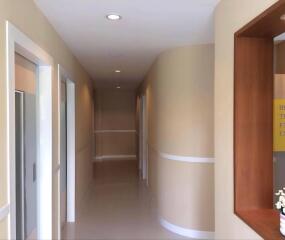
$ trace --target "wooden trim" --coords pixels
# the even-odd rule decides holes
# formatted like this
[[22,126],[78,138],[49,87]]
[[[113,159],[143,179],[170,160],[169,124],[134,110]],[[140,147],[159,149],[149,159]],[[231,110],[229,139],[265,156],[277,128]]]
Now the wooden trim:
[[278,211],[270,209],[265,209],[261,210],[243,211],[239,212],[239,216],[243,221],[247,223],[259,234],[264,238],[267,240],[285,240],[285,237],[280,235],[280,224],[279,226],[280,220],[280,216]]
[[284,33],[285,29],[284,25],[284,21],[281,21],[280,18],[284,13],[285,15],[285,0],[280,0],[277,2],[258,16],[247,24],[242,28],[235,33],[235,36],[244,37],[266,37],[273,38],[283,33]]
[[245,26],[235,33],[235,45],[234,49],[235,53],[234,66],[234,200],[234,211],[239,217],[265,239],[285,239],[280,233],[279,228],[279,220],[278,213],[273,210],[273,110],[273,83],[274,79],[273,70],[273,38],[284,32],[285,32],[285,23],[279,19],[285,12],[285,0],[280,0]]
[[272,157],[273,147],[273,109],[272,105],[273,95],[273,43],[272,39],[237,37],[235,43],[235,48],[236,52],[235,57],[235,122],[234,134],[235,148],[235,210],[266,208],[271,208],[273,204],[273,162]]

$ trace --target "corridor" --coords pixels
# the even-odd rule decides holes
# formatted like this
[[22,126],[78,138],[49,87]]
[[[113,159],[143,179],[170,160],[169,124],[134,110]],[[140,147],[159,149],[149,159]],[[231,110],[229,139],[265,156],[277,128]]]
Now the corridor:
[[150,195],[147,188],[145,187],[145,183],[139,180],[137,168],[137,161],[133,160],[125,161],[107,161],[94,164],[94,179],[89,194],[81,207],[77,222],[76,224],[67,224],[64,229],[62,239],[133,239],[160,239],[184,239],[183,237],[173,234],[162,228],[157,220]]
[[109,240],[250,239],[254,240],[267,239],[285,240],[285,0],[150,0],[0,0],[0,214],[0,240]]

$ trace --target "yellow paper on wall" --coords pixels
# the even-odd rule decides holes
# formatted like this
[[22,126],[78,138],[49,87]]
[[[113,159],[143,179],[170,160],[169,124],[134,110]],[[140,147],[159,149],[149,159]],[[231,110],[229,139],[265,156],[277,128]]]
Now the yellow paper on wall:
[[277,152],[281,152],[285,151],[285,99],[275,99],[274,102],[274,151]]

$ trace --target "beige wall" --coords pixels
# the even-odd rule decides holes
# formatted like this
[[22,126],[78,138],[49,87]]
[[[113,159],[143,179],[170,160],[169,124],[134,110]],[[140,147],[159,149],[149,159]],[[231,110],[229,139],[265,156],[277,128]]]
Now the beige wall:
[[[8,199],[7,178],[7,144],[5,137],[7,130],[6,114],[7,110],[6,105],[6,85],[5,80],[6,76],[5,59],[6,54],[5,37],[5,21],[8,20],[23,32],[52,56],[54,60],[53,77],[53,155],[54,166],[57,166],[58,158],[58,144],[57,140],[58,118],[57,114],[58,110],[57,87],[57,63],[61,64],[74,78],[76,82],[76,177],[76,197],[77,203],[82,200],[83,196],[87,192],[89,184],[92,178],[91,156],[92,142],[92,120],[93,98],[92,94],[93,90],[92,83],[88,75],[82,67],[69,51],[65,44],[54,30],[47,20],[38,9],[33,0],[1,0],[0,3],[0,110],[0,199],[0,207],[6,204]],[[7,221],[6,219],[0,223],[0,239],[7,239]],[[53,218],[54,216],[53,235],[55,239],[57,235],[57,207],[54,201],[54,209]],[[54,182],[54,200],[58,198],[56,195],[57,189],[56,182]]]
[[147,77],[141,86],[140,95],[145,94],[147,99],[149,159],[149,181],[152,192],[155,197],[159,216],[169,222],[184,228],[213,232],[214,228],[214,163],[195,163],[181,162],[165,159],[160,153],[183,156],[213,158],[214,150],[213,137],[213,107],[214,45],[198,45],[171,50],[160,55],[152,67]]
[[35,94],[36,90],[36,65],[33,63],[29,61],[20,55],[16,54],[15,57],[15,89],[21,91],[27,92],[28,93]]
[[259,239],[259,236],[234,214],[234,194],[233,183],[234,179],[233,170],[233,120],[234,78],[234,33],[259,14],[277,1],[275,0],[222,0],[217,7],[215,15],[215,155],[216,159],[215,172],[215,207],[216,239]]
[[[135,118],[136,110],[135,91],[131,90],[113,89],[98,89],[96,92],[96,100],[95,129],[96,131],[105,130],[135,130]],[[96,133],[95,144],[96,148],[95,152],[97,157],[103,156],[118,155],[136,155],[136,132],[122,132],[120,133],[116,132],[103,133]]]

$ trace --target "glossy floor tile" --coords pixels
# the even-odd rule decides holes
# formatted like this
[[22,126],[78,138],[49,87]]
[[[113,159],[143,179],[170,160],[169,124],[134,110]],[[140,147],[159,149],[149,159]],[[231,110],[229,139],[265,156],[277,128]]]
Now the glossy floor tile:
[[94,181],[87,199],[83,205],[78,216],[76,224],[67,224],[64,229],[63,234],[63,239],[95,239],[114,240],[121,239],[144,240],[185,239],[177,235],[170,233],[159,225],[156,215],[151,203],[151,198],[147,188],[144,183],[139,180],[137,172],[136,161],[109,162],[99,163],[94,166]]

